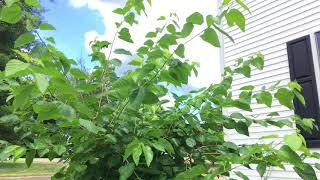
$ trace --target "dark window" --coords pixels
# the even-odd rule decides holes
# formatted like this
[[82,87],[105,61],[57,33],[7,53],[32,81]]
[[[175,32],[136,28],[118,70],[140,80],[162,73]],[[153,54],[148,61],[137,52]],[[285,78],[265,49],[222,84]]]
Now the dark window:
[[[296,98],[294,101],[295,109],[295,113],[303,118],[312,118],[316,120],[316,124],[320,126],[319,111],[319,106],[318,95],[315,77],[311,46],[310,40],[310,36],[306,36],[296,39],[287,43],[288,59],[289,60],[290,76],[292,81],[296,80],[302,87],[303,89],[301,93],[305,98],[306,106],[303,106]],[[309,147],[320,147],[320,131],[314,130],[312,134],[302,131],[302,135],[306,138],[308,148]]]

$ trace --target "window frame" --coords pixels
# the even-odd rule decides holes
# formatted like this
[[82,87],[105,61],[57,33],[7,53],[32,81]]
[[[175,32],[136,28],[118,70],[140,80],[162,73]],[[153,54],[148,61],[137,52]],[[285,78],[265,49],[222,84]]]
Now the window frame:
[[[310,49],[311,52],[309,52],[312,59],[312,63],[314,71],[314,77],[312,78],[314,83],[316,83],[315,87],[314,87],[317,92],[318,96],[318,102],[319,106],[317,117],[318,115],[317,121],[320,122],[320,31],[316,32],[314,31],[307,34],[305,34],[307,35],[294,38],[286,43],[287,47],[288,58],[289,68],[290,79],[293,80],[291,79],[292,74],[290,65],[289,52],[288,48],[291,43],[301,41],[299,40],[305,39],[309,40],[309,44],[308,45]],[[318,139],[307,139],[306,137],[307,146],[310,148],[319,148],[320,146],[320,136],[316,138]]]

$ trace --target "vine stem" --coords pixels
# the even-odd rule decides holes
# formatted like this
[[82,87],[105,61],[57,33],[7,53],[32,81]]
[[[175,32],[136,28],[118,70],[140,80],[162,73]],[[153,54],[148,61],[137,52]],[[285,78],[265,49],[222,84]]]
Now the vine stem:
[[118,119],[125,109],[128,104],[129,104],[129,100],[127,99],[125,103],[121,109],[120,110],[118,114],[116,115],[118,116],[114,116],[116,117],[112,119],[112,123],[113,122],[117,119]]
[[[46,43],[40,35],[37,30],[33,31],[35,32],[39,39],[46,48],[48,49],[48,47]],[[49,53],[51,57],[55,60],[57,59],[50,53]]]
[[38,31],[35,30],[36,35],[37,35],[40,40],[44,45],[46,48],[47,46],[45,42],[42,38],[38,32]]
[[[101,77],[102,81],[101,90],[101,96],[99,100],[98,109],[98,110],[94,118],[92,119],[96,119],[99,115],[99,113],[102,103],[103,95],[106,89],[106,84],[105,86],[106,81],[105,79],[106,67],[103,67],[103,69]],[[110,60],[112,53],[113,48],[115,43],[117,34],[119,33],[119,29],[123,22],[123,20],[120,24],[120,25],[113,37],[110,47],[109,54],[107,60]]]

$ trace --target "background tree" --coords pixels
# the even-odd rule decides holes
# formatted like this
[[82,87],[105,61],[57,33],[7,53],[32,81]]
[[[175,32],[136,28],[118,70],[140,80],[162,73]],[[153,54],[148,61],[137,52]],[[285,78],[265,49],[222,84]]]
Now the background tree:
[[[22,10],[23,14],[20,19],[14,22],[15,23],[10,22],[0,21],[0,60],[1,58],[0,65],[0,70],[4,72],[6,63],[11,59],[19,59],[24,60],[17,53],[12,50],[15,48],[15,42],[18,37],[24,33],[33,32],[35,28],[38,28],[40,24],[43,20],[42,14],[45,10],[42,8],[36,7],[29,4],[25,3],[25,1],[19,1],[19,6]],[[0,139],[2,139],[14,143],[19,143],[19,138],[14,130],[12,125],[8,124],[0,124]],[[6,98],[7,100],[9,91],[5,88],[0,88],[0,116],[3,116],[9,114],[8,103],[7,105]],[[30,51],[33,47],[41,45],[40,41],[35,41],[21,48],[25,50]],[[6,1],[2,0],[4,1],[0,1],[0,10],[9,3],[12,3],[12,1]]]

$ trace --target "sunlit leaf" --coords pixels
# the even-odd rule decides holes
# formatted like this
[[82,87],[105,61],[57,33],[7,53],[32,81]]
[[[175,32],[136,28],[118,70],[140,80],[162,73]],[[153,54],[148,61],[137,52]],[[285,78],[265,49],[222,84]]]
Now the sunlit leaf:
[[290,109],[294,109],[293,103],[294,95],[293,96],[292,92],[285,88],[280,88],[275,95],[275,99],[276,97],[280,103],[281,104],[289,108]]
[[44,93],[49,85],[49,83],[46,77],[47,76],[42,74],[36,73],[35,72],[34,77],[35,79],[38,87],[41,92]]
[[42,23],[41,25],[40,23],[40,30],[55,30],[55,27],[50,24],[46,23]]
[[16,41],[15,42],[15,47],[17,48],[31,43],[34,42],[35,38],[36,37],[32,34],[30,33],[25,33],[21,35],[20,35]]
[[289,147],[294,150],[298,150],[302,145],[302,141],[300,137],[297,134],[293,133],[294,134],[286,135],[284,136],[284,140]]
[[131,36],[128,28],[122,28],[119,33],[119,38],[127,42],[132,43],[133,43],[133,39],[132,41]]
[[147,165],[148,166],[150,166],[151,162],[152,162],[153,158],[154,155],[152,150],[150,146],[143,146],[143,151]]
[[227,22],[229,26],[233,26],[235,24],[243,31],[245,31],[245,18],[244,16],[239,10],[235,9],[231,9],[225,16],[227,20]]
[[185,50],[185,46],[182,44],[180,44],[175,51],[176,55],[177,55],[182,58],[186,57],[185,56],[184,54]]
[[187,18],[186,21],[191,23],[194,24],[201,25],[204,21],[204,19],[201,13],[197,12],[194,13]]
[[32,6],[36,7],[40,7],[40,4],[38,0],[24,0],[26,4]]
[[5,76],[18,76],[19,74],[20,73],[26,70],[30,67],[30,64],[22,62],[22,61],[15,59],[13,59],[9,61],[6,65],[5,72]]
[[22,11],[19,5],[15,4],[14,4],[10,6],[4,6],[1,11],[0,18],[0,20],[9,23],[14,24],[20,21],[22,17]]
[[210,28],[207,28],[201,36],[202,39],[207,42],[216,47],[220,47],[219,37],[218,36],[214,29]]

